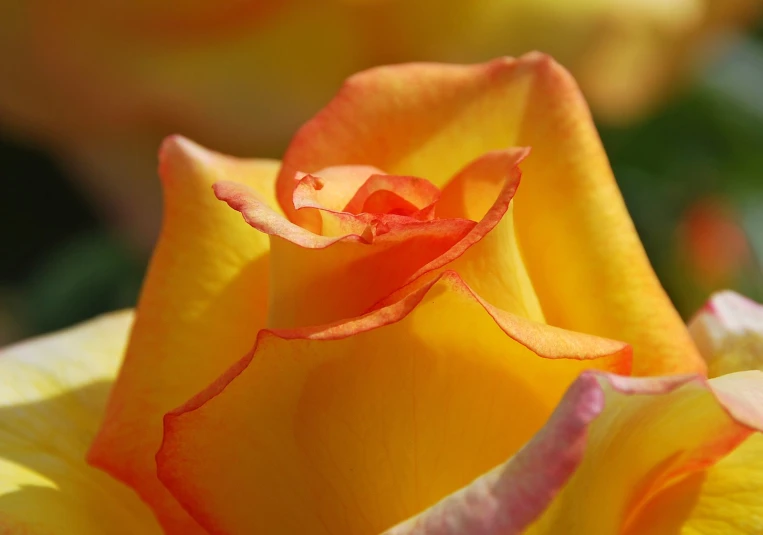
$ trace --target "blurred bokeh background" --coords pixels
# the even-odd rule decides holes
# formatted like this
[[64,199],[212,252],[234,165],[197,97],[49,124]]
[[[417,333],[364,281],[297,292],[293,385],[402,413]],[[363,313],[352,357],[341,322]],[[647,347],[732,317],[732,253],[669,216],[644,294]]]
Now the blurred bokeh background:
[[572,71],[587,96],[632,217],[661,280],[684,317],[690,316],[715,289],[732,288],[763,301],[763,0],[417,0],[71,0],[0,0],[0,259],[0,343],[65,326],[135,302],[159,224],[161,201],[156,169],[157,148],[163,136],[178,132],[214,149],[241,156],[279,157],[294,130],[329,99],[348,74],[377,64],[419,60],[473,62],[538,49],[551,54]]

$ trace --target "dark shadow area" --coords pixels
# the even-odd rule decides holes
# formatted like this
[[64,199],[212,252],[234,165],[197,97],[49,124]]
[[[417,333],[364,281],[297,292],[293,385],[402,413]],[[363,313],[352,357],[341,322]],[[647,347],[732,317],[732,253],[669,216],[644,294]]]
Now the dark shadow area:
[[51,156],[40,150],[14,143],[0,136],[0,166],[3,189],[0,198],[0,217],[4,223],[0,227],[0,241],[2,248],[0,259],[0,285],[19,284],[32,269],[44,260],[49,251],[62,245],[79,233],[98,228],[98,219],[83,196],[77,191]]

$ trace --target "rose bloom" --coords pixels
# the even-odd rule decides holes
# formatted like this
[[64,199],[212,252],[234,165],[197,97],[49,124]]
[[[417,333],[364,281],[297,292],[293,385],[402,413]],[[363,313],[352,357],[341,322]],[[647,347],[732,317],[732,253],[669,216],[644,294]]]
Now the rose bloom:
[[575,74],[601,118],[626,122],[644,114],[667,96],[699,64],[720,53],[730,33],[755,21],[762,4],[756,0],[477,0],[444,2],[397,0],[143,0],[29,0],[22,2],[5,1],[0,19],[0,125],[19,136],[44,143],[64,158],[73,176],[97,202],[103,214],[136,243],[148,249],[153,245],[159,223],[160,197],[154,173],[156,147],[163,136],[179,131],[205,144],[236,154],[279,155],[295,129],[329,100],[343,79],[355,72],[379,64],[412,61],[476,62],[505,54],[519,55],[535,49],[548,51]]
[[296,132],[282,162],[228,158],[177,136],[166,139],[159,157],[165,197],[164,225],[136,311],[112,314],[65,332],[10,347],[1,358],[3,415],[0,439],[0,526],[8,533],[60,533],[500,535],[511,534],[749,534],[763,531],[763,375],[757,370],[761,354],[761,312],[750,302],[721,315],[723,295],[697,318],[693,329],[717,377],[707,378],[707,365],[653,273],[624,206],[584,100],[570,75],[546,55],[535,54],[472,66],[413,64],[377,68],[351,77],[328,106]]

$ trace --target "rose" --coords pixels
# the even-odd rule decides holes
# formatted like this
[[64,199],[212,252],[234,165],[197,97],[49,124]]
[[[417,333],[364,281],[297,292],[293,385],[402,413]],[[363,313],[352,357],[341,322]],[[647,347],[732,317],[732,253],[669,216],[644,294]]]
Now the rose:
[[[762,388],[755,373],[709,382],[689,376],[635,379],[590,370],[576,380],[544,429],[528,443],[581,370],[592,368],[642,375],[703,371],[704,366],[650,269],[625,210],[584,103],[570,77],[547,57],[533,55],[471,67],[412,65],[377,69],[352,78],[332,103],[297,134],[283,162],[237,160],[212,153],[178,137],[166,141],[160,167],[166,194],[165,226],[146,281],[123,367],[111,393],[104,423],[90,450],[89,461],[136,489],[169,533],[321,532],[377,534],[410,517],[396,532],[449,533],[444,517],[472,532],[517,532],[536,520],[537,532],[589,525],[603,533],[653,520],[643,515],[676,477],[696,474],[700,466],[719,466],[760,424],[748,397]],[[10,481],[29,485],[28,471],[42,474],[32,483],[58,486],[49,503],[27,492],[17,496],[8,517],[30,529],[50,521],[30,512],[52,507],[48,519],[76,518],[78,531],[128,528],[124,517],[156,530],[115,482],[91,481],[93,470],[72,462],[53,472],[35,456],[52,448],[50,429],[60,419],[83,423],[66,460],[82,455],[103,407],[97,403],[83,416],[67,396],[33,401],[45,417],[30,419],[22,406],[11,414],[38,429],[19,464],[25,468]],[[4,363],[20,377],[7,397],[14,408],[30,394],[17,385],[49,384],[87,400],[75,387],[113,376],[117,351],[62,353],[59,359],[40,361],[36,371],[13,349]],[[571,511],[580,487],[612,492],[607,518]],[[70,333],[68,344],[92,343],[102,329],[125,327],[123,316]],[[609,482],[612,443],[630,453],[616,480]],[[208,191],[214,182],[217,195],[243,214],[250,227]],[[123,493],[103,503],[101,489]],[[689,415],[681,434],[671,427]],[[102,368],[83,363],[103,359]],[[94,517],[93,500],[103,504]]]
[[[613,421],[628,427],[640,419],[641,433],[650,421],[664,421],[664,409],[671,409],[667,424],[656,430],[660,439],[681,437],[676,428],[686,430],[687,405],[693,405],[694,422],[731,436],[733,451],[715,451],[716,459],[680,480],[681,485],[654,489],[645,514],[637,515],[645,534],[687,523],[699,533],[753,533],[760,528],[760,432],[745,439],[746,428],[718,418],[718,411],[706,406],[711,399],[698,381],[683,383],[687,379],[648,379],[646,383],[629,385],[626,378],[596,378],[589,376],[576,382],[547,428],[527,445],[502,472],[491,472],[476,483],[409,523],[430,529],[426,533],[459,533],[437,528],[446,519],[457,529],[472,533],[515,533],[530,521],[579,460],[589,426],[596,446],[584,455],[589,459],[584,477],[576,476],[577,488],[563,493],[567,507],[554,507],[570,514],[572,505],[581,514],[560,518],[561,529],[573,529],[599,520],[598,497],[622,488],[622,472],[611,473],[614,451],[627,462],[655,435],[617,433],[618,444],[605,443]],[[65,528],[65,533],[161,533],[149,510],[123,487],[83,462],[88,443],[96,429],[104,407],[107,382],[113,380],[132,318],[129,313],[105,317],[64,333],[29,342],[2,351],[0,362],[4,379],[1,390],[3,431],[0,440],[2,487],[0,494],[0,524],[7,533],[52,533]],[[742,395],[737,391],[734,406],[750,392],[760,392],[760,385],[737,373],[718,386],[728,402],[730,391],[747,386]],[[648,400],[647,409],[660,408],[660,414],[632,410],[629,421],[619,422],[610,414],[641,400]],[[614,402],[605,408],[610,417],[593,420],[602,408],[601,390]],[[597,488],[605,487],[601,495],[591,494],[591,479]],[[587,487],[585,497],[573,494],[579,487]],[[391,533],[408,533],[404,524]],[[731,331],[733,338],[745,331],[737,328]],[[600,464],[602,452],[610,463]],[[686,397],[694,397],[695,404],[687,404]]]
[[118,224],[123,232],[146,248],[153,245],[160,212],[159,192],[153,174],[156,145],[162,137],[177,130],[207,144],[234,153],[279,154],[296,127],[322,106],[348,74],[378,64],[416,60],[480,62],[500,54],[518,55],[538,48],[554,55],[578,77],[588,97],[603,117],[624,120],[641,115],[668,92],[709,49],[708,42],[754,20],[760,6],[752,0],[584,1],[533,0],[450,2],[363,1],[288,1],[218,0],[137,2],[85,0],[69,3],[35,0],[4,9],[0,45],[4,60],[0,67],[0,120],[7,128],[43,141],[65,157],[94,198],[100,199],[103,214]]

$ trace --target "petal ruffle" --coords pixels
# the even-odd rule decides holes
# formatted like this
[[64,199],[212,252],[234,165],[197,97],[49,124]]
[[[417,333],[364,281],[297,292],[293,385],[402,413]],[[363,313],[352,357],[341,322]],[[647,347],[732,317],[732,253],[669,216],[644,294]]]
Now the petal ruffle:
[[465,164],[489,151],[512,146],[532,146],[533,154],[523,166],[525,179],[516,199],[516,228],[520,249],[545,317],[552,325],[627,341],[635,347],[634,373],[649,374],[701,371],[705,368],[682,322],[666,296],[652,270],[627,213],[585,102],[570,75],[545,55],[531,53],[517,60],[504,59],[477,66],[418,64],[376,68],[352,77],[329,105],[298,132],[286,154],[277,185],[278,200],[290,219],[298,222],[300,217],[290,204],[294,177],[298,171],[310,173],[329,166],[356,164],[373,165],[390,173],[424,177],[441,187]]
[[[378,223],[386,228],[368,235],[364,232],[339,236],[320,236],[285,219],[258,199],[245,185],[224,182],[214,185],[217,196],[239,211],[250,225],[271,236],[271,259],[273,268],[270,297],[269,327],[290,328],[326,323],[360,315],[373,307],[396,301],[401,287],[418,278],[419,287],[429,283],[444,269],[454,269],[489,302],[505,310],[541,322],[543,316],[520,258],[509,208],[520,178],[518,166],[527,153],[526,148],[491,152],[471,162],[458,173],[453,183],[459,185],[443,192],[443,214],[452,218],[424,221],[386,214]],[[481,184],[488,184],[493,197],[487,204],[478,206],[481,212],[460,210],[474,189],[482,191]],[[472,216],[478,223],[457,216]]]
[[103,425],[90,452],[89,461],[135,488],[154,509],[167,532],[186,534],[201,533],[200,529],[180,507],[157,479],[154,456],[161,443],[161,422],[163,415],[204,388],[251,348],[252,341],[266,320],[269,269],[267,237],[254,232],[240,221],[240,217],[216,200],[211,190],[212,183],[222,179],[239,181],[254,189],[263,201],[273,197],[272,189],[279,162],[262,160],[239,160],[212,153],[182,138],[174,137],[165,141],[160,156],[160,170],[165,193],[165,217],[163,229],[141,295],[136,321],[124,365],[115,385]]
[[713,295],[706,305],[692,319],[689,324],[689,329],[703,357],[708,365],[708,376],[713,377],[735,372],[755,369],[763,370],[763,306],[732,291],[724,291]]
[[133,316],[131,312],[119,312],[102,317],[71,329],[9,347],[0,351],[0,513],[0,533],[44,534],[59,533],[132,535],[137,533],[149,535],[162,533],[149,508],[128,488],[87,464],[85,460],[88,447],[99,426],[112,382],[119,368]]
[[207,390],[165,418],[165,439],[157,458],[160,479],[210,533],[379,533],[429,506],[513,454],[541,426],[581,368],[598,367],[627,369],[631,350],[625,344],[556,329],[497,310],[484,303],[451,271],[422,288],[416,287],[397,302],[355,319],[316,328],[260,332],[256,349]]

